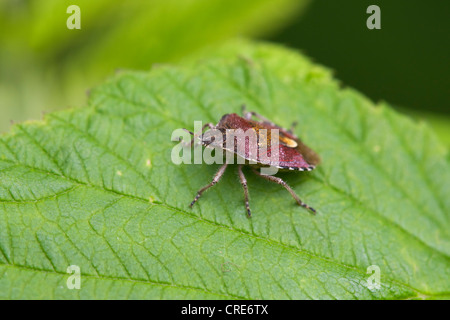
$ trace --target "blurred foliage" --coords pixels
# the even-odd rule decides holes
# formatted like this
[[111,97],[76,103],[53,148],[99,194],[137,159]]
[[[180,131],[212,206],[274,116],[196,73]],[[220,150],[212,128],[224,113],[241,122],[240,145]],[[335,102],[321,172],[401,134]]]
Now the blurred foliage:
[[[338,1],[314,0],[300,19],[296,19],[282,30],[266,39],[284,44],[301,50],[316,61],[333,69],[336,77],[344,84],[357,89],[375,101],[382,100],[401,107],[401,111],[415,117],[419,112],[419,118],[426,120],[440,136],[441,140],[450,146],[450,92],[447,87],[450,82],[450,43],[448,35],[450,28],[450,1],[431,0],[425,5],[421,1],[361,0],[344,0]],[[366,26],[366,21],[369,16],[366,12],[367,6],[377,4],[381,10],[381,30],[369,30]]]
[[[174,62],[207,45],[214,44],[236,36],[260,37],[300,49],[318,62],[334,69],[337,77],[345,84],[360,90],[376,101],[381,99],[403,107],[402,112],[424,119],[432,126],[446,145],[450,147],[450,123],[447,85],[450,79],[450,66],[447,62],[450,51],[450,42],[446,41],[450,20],[446,19],[450,3],[434,0],[433,5],[425,7],[419,4],[380,0],[376,3],[382,8],[382,29],[374,31],[365,27],[367,6],[373,2],[366,0],[345,0],[338,3],[322,0],[314,0],[304,16],[302,15],[309,0],[228,0],[164,0],[133,0],[125,2],[114,0],[76,0],[70,2],[54,0],[8,0],[0,2],[0,132],[8,131],[11,121],[41,118],[41,113],[71,106],[83,106],[86,102],[86,92],[120,68],[147,70],[155,63]],[[67,7],[76,3],[81,9],[81,30],[66,29]]]
[[[85,105],[86,91],[119,68],[149,69],[153,63],[172,62],[206,45],[239,35],[250,36],[268,36],[299,13],[308,1],[288,0],[225,0],[216,1],[204,0],[135,0],[126,2],[115,0],[79,0],[70,2],[57,0],[11,0],[0,3],[0,98],[0,133],[8,130],[11,120],[18,121],[41,117],[41,112],[72,106]],[[65,22],[70,15],[65,12],[70,4],[77,4],[81,10],[81,30],[68,30]]]
[[[301,19],[293,19],[292,23],[276,34],[267,38],[272,41],[284,43],[291,47],[300,49],[320,63],[333,68],[336,73],[336,77],[348,85],[358,89],[374,100],[386,100],[394,104],[416,109],[445,113],[449,112],[449,97],[448,84],[450,80],[450,65],[448,61],[450,54],[450,43],[448,35],[450,28],[450,1],[431,0],[425,7],[421,1],[361,0],[344,0],[338,1],[314,0]],[[366,26],[366,21],[369,16],[366,12],[367,7],[372,4],[379,5],[381,12],[381,30],[369,30]]]

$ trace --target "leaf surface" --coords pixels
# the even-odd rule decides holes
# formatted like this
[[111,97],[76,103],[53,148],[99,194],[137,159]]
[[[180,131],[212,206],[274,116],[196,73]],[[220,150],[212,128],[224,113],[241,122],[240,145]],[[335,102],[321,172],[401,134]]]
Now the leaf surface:
[[[354,90],[340,87],[327,70],[294,52],[272,45],[237,41],[205,53],[201,59],[187,60],[179,66],[159,66],[148,72],[123,72],[91,92],[88,107],[48,114],[43,122],[33,122],[16,125],[12,132],[0,138],[0,298],[37,298],[270,299],[369,299],[443,298],[450,295],[449,167],[446,152],[428,128],[394,112],[384,102],[376,105]],[[297,206],[286,190],[244,170],[248,181],[253,218],[246,219],[242,189],[235,168],[230,168],[220,183],[206,193],[191,210],[188,205],[199,188],[210,182],[219,165],[176,165],[171,162],[171,150],[177,144],[169,139],[176,128],[193,128],[194,120],[216,123],[224,113],[237,112],[243,104],[287,128],[293,120],[299,122],[296,133],[322,157],[322,164],[311,173],[279,173],[304,201],[318,210],[316,217]],[[69,290],[66,285],[70,264],[81,267],[81,290]],[[368,266],[379,266],[381,287],[370,290]]]

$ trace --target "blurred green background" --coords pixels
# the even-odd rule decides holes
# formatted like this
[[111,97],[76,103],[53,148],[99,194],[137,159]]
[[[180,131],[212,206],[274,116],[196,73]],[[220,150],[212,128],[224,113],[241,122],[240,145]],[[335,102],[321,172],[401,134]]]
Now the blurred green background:
[[[42,112],[86,104],[88,90],[119,69],[149,69],[153,63],[174,62],[208,45],[212,45],[236,37],[247,37],[277,42],[300,50],[315,61],[332,69],[344,85],[352,86],[376,101],[385,100],[398,107],[400,111],[429,122],[444,143],[450,146],[449,86],[450,80],[450,43],[448,34],[450,30],[450,2],[434,0],[426,2],[420,1],[310,0],[132,0],[128,1],[108,0],[72,0],[1,0],[0,8],[0,132],[8,131],[12,121],[40,119]],[[77,4],[81,10],[81,30],[70,30],[66,28],[67,6]],[[367,7],[376,3],[381,9],[381,30],[366,29]]]

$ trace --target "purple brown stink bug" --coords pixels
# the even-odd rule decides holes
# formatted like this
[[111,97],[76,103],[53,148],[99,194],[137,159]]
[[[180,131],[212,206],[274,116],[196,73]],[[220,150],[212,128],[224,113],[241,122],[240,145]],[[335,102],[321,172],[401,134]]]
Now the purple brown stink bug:
[[[241,117],[235,113],[229,114],[224,114],[216,126],[211,123],[204,124],[201,132],[196,134],[184,129],[194,136],[190,143],[191,146],[197,138],[199,143],[206,147],[224,151],[234,157],[233,160],[237,158],[241,158],[242,162],[237,164],[238,174],[244,191],[245,203],[248,217],[251,217],[251,212],[249,204],[249,194],[247,185],[247,181],[242,170],[243,165],[249,166],[254,173],[263,178],[269,181],[274,182],[284,187],[291,195],[299,205],[309,210],[315,214],[316,210],[303,202],[300,199],[294,191],[285,181],[278,177],[262,173],[262,168],[273,167],[280,171],[311,171],[319,164],[320,160],[319,156],[299,139],[293,132],[296,122],[292,125],[291,129],[287,130],[275,124],[264,117],[254,112],[249,112],[245,110],[245,106],[242,107],[243,116]],[[232,148],[227,143],[231,139],[226,132],[240,130],[246,132],[250,129],[256,133],[256,140],[244,138],[244,149],[239,149],[233,141]],[[207,185],[200,189],[190,205],[191,208],[205,191],[219,182],[229,165],[237,162],[233,161],[228,161],[228,156],[227,159],[214,176],[212,181]],[[264,147],[269,154],[275,154],[275,148],[277,153],[276,162],[266,160],[259,152],[255,153],[250,152],[251,143],[257,144],[258,148]],[[221,139],[214,139],[216,138],[207,132],[218,132]],[[202,133],[205,128],[211,129]]]

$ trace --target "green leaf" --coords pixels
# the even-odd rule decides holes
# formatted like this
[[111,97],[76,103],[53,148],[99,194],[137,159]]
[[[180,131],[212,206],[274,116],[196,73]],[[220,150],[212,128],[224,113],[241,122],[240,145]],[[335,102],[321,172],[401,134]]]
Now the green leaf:
[[398,109],[403,113],[408,115],[420,121],[424,121],[429,124],[429,125],[434,131],[438,137],[441,142],[450,149],[450,116],[445,114],[441,114],[429,112],[421,112],[404,108]]
[[[327,70],[296,53],[276,46],[238,41],[206,52],[201,59],[185,61],[181,66],[160,66],[148,72],[123,72],[91,92],[89,107],[48,114],[44,121],[20,124],[0,139],[0,298],[144,298],[167,299],[181,298],[232,299],[368,299],[448,298],[450,294],[450,241],[449,212],[450,172],[445,150],[426,126],[417,124],[393,111],[384,103],[376,105],[354,90],[340,87]],[[193,121],[216,122],[224,113],[239,112],[242,103],[286,128],[294,119],[300,123],[295,132],[322,157],[322,163],[314,172],[280,174],[304,201],[319,210],[316,217],[297,205],[286,190],[246,171],[254,218],[246,218],[241,184],[233,167],[228,170],[220,183],[206,193],[191,210],[188,205],[199,188],[210,182],[219,165],[175,165],[170,160],[171,150],[177,144],[170,141],[172,130],[179,128],[193,128]],[[66,284],[70,264],[81,267],[81,289],[68,290]],[[374,265],[380,268],[380,289],[368,289],[368,267]]]

